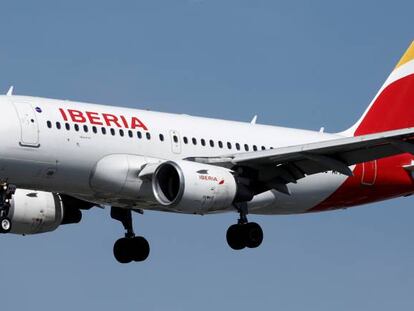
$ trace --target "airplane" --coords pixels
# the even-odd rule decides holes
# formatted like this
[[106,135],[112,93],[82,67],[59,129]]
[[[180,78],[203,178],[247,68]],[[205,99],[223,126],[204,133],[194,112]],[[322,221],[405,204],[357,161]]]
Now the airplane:
[[110,207],[110,217],[122,223],[126,234],[114,243],[113,251],[115,259],[122,264],[143,261],[150,255],[149,241],[134,233],[132,212],[143,214],[144,210],[201,215],[229,212],[238,213],[238,220],[228,228],[226,235],[227,244],[234,250],[259,247],[263,240],[263,232],[259,224],[248,220],[248,214],[266,215],[299,214],[336,210],[413,194],[414,188],[414,41],[398,63],[359,120],[347,130],[337,133],[330,133],[257,124],[257,116],[250,122],[239,122],[110,106],[17,95],[13,95],[13,88],[0,97],[0,129],[2,133],[0,155],[0,232],[26,235],[54,231],[61,225],[79,223],[83,212],[95,206]]

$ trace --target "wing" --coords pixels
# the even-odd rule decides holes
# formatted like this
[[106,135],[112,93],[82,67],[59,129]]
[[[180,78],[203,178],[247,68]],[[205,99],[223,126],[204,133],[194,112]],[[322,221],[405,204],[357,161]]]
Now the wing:
[[194,157],[186,159],[198,162],[232,168],[242,173],[241,175],[255,182],[255,194],[271,189],[290,194],[286,184],[293,183],[306,176],[332,170],[351,177],[352,172],[349,166],[360,163],[408,152],[414,155],[414,146],[412,142],[414,138],[414,127],[405,129],[395,130],[366,135],[351,137],[347,137],[324,141],[260,151],[233,154],[214,157]]

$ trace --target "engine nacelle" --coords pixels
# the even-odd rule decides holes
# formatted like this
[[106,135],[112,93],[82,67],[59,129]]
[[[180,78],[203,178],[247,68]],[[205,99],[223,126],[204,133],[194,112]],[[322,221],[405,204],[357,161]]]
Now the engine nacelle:
[[[150,177],[156,167],[161,160],[136,155],[122,154],[113,154],[104,157],[97,162],[92,172],[91,171],[90,182],[91,187],[95,192],[95,196],[104,199],[110,199],[116,197],[121,197],[124,199],[130,199],[134,200],[138,198],[147,198],[152,196],[151,189],[151,183],[144,179],[140,178],[144,170],[149,170],[148,175]],[[153,165],[153,169],[151,169],[151,165]]]
[[11,233],[20,234],[34,234],[48,232],[55,230],[61,224],[77,223],[81,220],[82,214],[78,208],[69,206],[65,206],[59,195],[53,193],[40,191],[21,189],[17,189],[10,203],[11,204],[8,216],[11,219],[12,225]]
[[191,213],[203,214],[207,212],[223,210],[229,208],[235,200],[238,193],[238,185],[236,179],[230,170],[220,167],[187,161],[178,161],[176,162],[168,161],[159,165],[155,171],[152,180],[153,193],[158,203],[169,208],[173,211]]

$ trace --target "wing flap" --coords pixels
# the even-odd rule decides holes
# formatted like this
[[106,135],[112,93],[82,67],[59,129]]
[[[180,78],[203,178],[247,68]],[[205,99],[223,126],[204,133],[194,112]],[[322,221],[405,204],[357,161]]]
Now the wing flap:
[[[188,158],[186,159],[214,165],[229,167],[239,166],[252,168],[257,171],[257,179],[261,182],[267,183],[269,188],[275,183],[274,179],[278,177],[278,183],[291,183],[305,176],[332,170],[348,176],[353,175],[349,166],[360,163],[408,152],[414,154],[414,144],[410,143],[414,136],[414,128],[407,128],[405,129],[395,130],[372,134],[353,137],[347,137],[299,145],[284,147],[268,150],[233,154],[215,157],[208,157]],[[282,192],[287,192],[283,187]]]

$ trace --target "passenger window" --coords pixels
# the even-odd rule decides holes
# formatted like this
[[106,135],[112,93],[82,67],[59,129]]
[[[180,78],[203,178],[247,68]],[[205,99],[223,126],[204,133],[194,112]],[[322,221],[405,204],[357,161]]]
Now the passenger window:
[[209,143],[211,147],[214,147],[214,141],[212,140],[210,140]]
[[200,141],[202,146],[205,146],[206,144],[205,139],[201,139]]
[[174,143],[178,143],[178,137],[175,135],[173,135],[173,139]]
[[79,131],[79,126],[80,125],[76,124],[74,126],[75,131]]
[[193,137],[192,140],[193,145],[197,145],[197,141],[196,138]]
[[249,151],[249,147],[246,143],[244,146],[245,151]]
[[65,123],[65,126],[66,130],[70,130],[70,124],[69,123]]
[[232,149],[232,144],[229,142],[227,142],[227,147],[228,149]]
[[133,137],[133,133],[132,130],[130,130],[129,129],[128,134],[131,139]]
[[124,136],[124,132],[121,128],[119,131],[120,136],[123,137]]
[[89,132],[88,131],[88,127],[89,126],[85,125],[83,127],[85,133]]
[[95,133],[96,135],[97,131],[97,127],[96,126],[92,126],[92,130],[94,134]]
[[223,148],[223,144],[222,141],[218,141],[219,148]]
[[239,150],[240,150],[240,144],[238,143],[236,143],[236,149]]
[[50,128],[52,127],[52,125],[51,121],[47,121],[47,127]]
[[261,150],[266,150],[265,146],[261,146]]
[[139,130],[137,133],[137,136],[140,140],[142,138],[142,134]]
[[61,129],[61,125],[60,122],[56,122],[56,127],[57,129]]
[[257,146],[255,145],[253,145],[253,151],[257,151]]
[[106,128],[102,127],[101,130],[102,134],[105,135],[106,135]]
[[146,133],[146,137],[149,141],[151,138],[151,136],[149,132]]
[[163,134],[159,134],[159,137],[160,141],[164,141],[164,137]]
[[187,137],[183,137],[183,142],[186,144],[188,144],[188,138]]
[[114,137],[115,134],[115,130],[112,128],[110,128],[110,132]]

